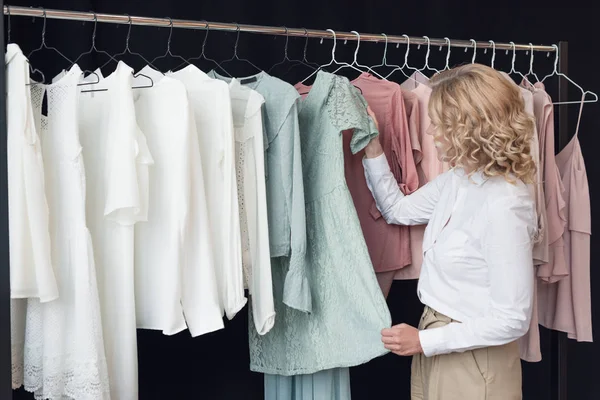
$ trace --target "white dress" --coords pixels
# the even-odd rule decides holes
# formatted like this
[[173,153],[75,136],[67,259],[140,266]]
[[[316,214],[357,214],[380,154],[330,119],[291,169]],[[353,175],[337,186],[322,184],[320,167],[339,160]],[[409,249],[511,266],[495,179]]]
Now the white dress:
[[[146,66],[140,73],[153,78],[154,87],[136,90],[135,95],[136,118],[141,129],[146,136],[149,149],[155,161],[149,177],[151,203],[148,212],[148,222],[137,223],[135,227],[135,287],[137,327],[147,329],[160,330],[167,335],[172,335],[188,328],[193,337],[224,328],[216,277],[204,186],[202,164],[195,121],[184,84]],[[139,75],[135,83],[139,85],[148,85],[148,79]]]
[[[86,215],[93,242],[102,316],[104,339],[109,375],[111,398],[121,400],[136,400],[138,396],[138,377],[134,269],[134,224],[139,221],[147,221],[148,201],[148,171],[153,161],[144,136],[137,124],[135,116],[132,69],[120,61],[115,71],[97,84],[81,86],[79,98],[79,129],[86,169],[86,181],[94,183],[87,185]],[[94,82],[99,78],[90,74],[85,81]],[[84,92],[98,89],[107,89],[106,91]],[[96,71],[97,75],[102,78],[101,71]]]
[[59,294],[51,259],[51,247],[49,229],[49,212],[45,193],[44,178],[44,170],[41,145],[34,123],[31,101],[29,70],[28,61],[17,44],[9,44],[5,55],[7,94],[7,141],[10,251],[11,323],[12,375],[13,388],[19,388],[23,382],[23,350],[25,335],[25,322],[26,298],[37,298],[43,302],[55,300]]
[[[80,68],[76,64],[61,79],[50,85],[31,85],[31,93],[36,125],[41,138],[45,170],[46,192],[50,213],[50,232],[52,240],[52,260],[55,270],[60,297],[52,302],[42,303],[36,299],[28,299],[26,327],[24,383],[26,390],[34,392],[37,399],[61,399],[65,397],[81,400],[107,399],[109,386],[102,334],[100,310],[91,238],[86,225],[85,210],[85,197],[86,185],[82,151],[79,141],[77,122],[77,87],[81,74]],[[42,116],[43,95],[47,96],[48,116]]]
[[234,79],[229,83],[232,106],[236,147],[236,164],[242,247],[242,258],[245,281],[251,297],[252,312],[256,331],[261,335],[268,333],[274,325],[275,319],[268,226],[264,157],[264,135],[262,115],[263,96],[254,90],[241,85],[238,79]]
[[248,303],[244,293],[244,285],[242,267],[240,226],[235,164],[235,142],[229,88],[227,83],[211,78],[195,66],[191,65],[168,75],[184,83],[194,113],[204,174],[204,183],[210,222],[210,234],[214,248],[215,266],[219,288],[220,303],[225,315],[231,320]]

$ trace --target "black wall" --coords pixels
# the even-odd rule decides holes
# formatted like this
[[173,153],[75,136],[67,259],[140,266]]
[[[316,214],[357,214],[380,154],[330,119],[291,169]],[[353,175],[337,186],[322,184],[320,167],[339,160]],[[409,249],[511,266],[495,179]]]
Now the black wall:
[[[562,8],[522,1],[512,8],[508,3],[491,7],[464,0],[408,2],[388,1],[261,1],[227,0],[218,2],[139,0],[108,1],[56,0],[28,2],[15,0],[10,5],[32,6],[137,15],[298,27],[394,34],[425,35],[432,37],[541,43],[549,44],[564,40],[569,42],[569,76],[586,88],[600,93],[600,33],[597,23],[600,13],[599,7],[577,7],[575,0]],[[225,330],[194,339],[186,332],[170,338],[157,332],[139,331],[140,396],[141,400],[162,399],[262,399],[262,376],[248,371],[247,317],[241,312],[234,321],[227,323]],[[409,398],[410,359],[391,355],[352,370],[353,399]],[[572,400],[600,399],[600,385],[594,360],[600,359],[600,345],[569,342],[568,398]],[[92,23],[48,20],[47,41],[73,59],[90,46]],[[600,129],[599,104],[585,106],[580,136],[593,199],[600,189],[600,165],[594,163]],[[542,331],[544,362],[525,366],[525,400],[551,400],[553,354],[548,332]],[[283,57],[284,38],[242,34],[239,47],[240,54],[266,70]],[[396,282],[388,300],[395,322],[417,323],[421,308],[415,294],[416,282]],[[133,27],[131,48],[151,59],[166,51],[167,28]],[[12,17],[11,39],[21,45],[26,54],[40,44],[41,19]],[[188,57],[200,54],[204,32],[174,30],[172,52]],[[113,54],[123,49],[127,27],[98,24],[97,46]],[[211,31],[206,51],[210,57],[221,60],[232,56],[235,35]],[[595,268],[599,255],[600,240],[592,236],[592,283],[595,327],[600,328],[600,275]],[[47,79],[69,64],[47,51],[34,56],[31,63],[45,72]],[[359,57],[362,64],[379,64],[383,51],[383,44],[363,43]],[[329,60],[330,41],[321,44],[311,39],[308,50],[308,60],[324,63]],[[535,72],[542,75],[550,72],[553,58],[536,52]],[[403,63],[405,47],[389,46],[388,63]],[[424,48],[411,47],[410,66],[421,66],[424,61]],[[290,39],[290,58],[301,57],[304,39]],[[470,61],[472,52],[455,49],[452,54],[452,64]],[[431,66],[444,67],[445,52],[432,47]],[[355,45],[338,43],[338,59],[349,60]],[[92,69],[105,62],[107,58],[86,56],[81,67]],[[498,51],[495,66],[508,71],[510,56]],[[252,73],[252,69],[242,64],[230,64],[227,69],[234,74]],[[517,70],[527,71],[529,58],[521,51],[517,56]],[[284,78],[291,82],[309,73],[300,68]],[[573,130],[578,107],[570,106],[570,124]],[[145,65],[140,59],[126,58],[127,62],[135,68]],[[477,60],[488,63],[490,55],[479,51]],[[555,90],[557,83],[555,78],[548,83],[549,91]],[[29,395],[19,392],[13,398],[28,399]],[[211,65],[203,61],[199,66],[208,71]],[[594,212],[593,231],[600,221]],[[574,88],[570,94],[572,99],[580,99]],[[166,68],[175,66],[164,61],[160,66]]]

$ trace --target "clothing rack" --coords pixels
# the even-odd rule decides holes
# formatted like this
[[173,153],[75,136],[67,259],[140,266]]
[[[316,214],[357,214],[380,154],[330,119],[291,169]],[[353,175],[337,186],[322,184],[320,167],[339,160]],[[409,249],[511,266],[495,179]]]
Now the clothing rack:
[[[216,30],[221,31],[254,33],[267,35],[305,37],[330,39],[353,40],[407,44],[500,50],[554,52],[555,48],[549,45],[516,44],[488,41],[460,40],[375,34],[367,33],[336,32],[321,30],[263,26],[243,24],[146,17],[24,7],[4,5],[4,1],[0,0],[0,5],[7,16],[24,16],[76,21],[83,21],[148,26]],[[12,399],[11,376],[10,293],[8,206],[7,153],[6,96],[0,98],[0,199],[6,199],[0,205],[0,274],[0,399]],[[551,400],[567,400],[567,334],[552,332],[551,344],[552,352],[545,356],[550,359],[552,367],[550,382],[552,389]],[[558,144],[561,149],[569,142],[567,105],[560,105],[558,112],[559,123]],[[567,73],[568,42],[560,42],[558,46],[559,52],[559,72]],[[566,101],[568,97],[568,89],[566,80],[560,80],[558,101]],[[3,62],[0,68],[0,93],[6,93],[5,65]],[[0,37],[0,48],[6,48],[5,38],[3,33]],[[0,21],[0,30],[4,32],[4,17]]]

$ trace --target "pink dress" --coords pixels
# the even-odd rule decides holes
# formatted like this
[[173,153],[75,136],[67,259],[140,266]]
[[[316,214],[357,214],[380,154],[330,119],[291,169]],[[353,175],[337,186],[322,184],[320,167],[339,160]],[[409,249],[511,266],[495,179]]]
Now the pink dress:
[[[365,151],[353,155],[350,149],[351,135],[345,134],[344,139],[344,153],[346,181],[353,199],[374,268],[377,273],[382,273],[398,270],[411,263],[409,227],[387,224],[377,209],[375,203],[366,183],[362,161]],[[380,140],[385,153],[391,163],[391,168],[403,193],[409,194],[418,189],[419,181],[414,160],[405,108],[401,90],[398,84],[378,79],[367,73],[364,73],[352,82],[354,86],[360,89],[367,102],[379,121]],[[385,293],[387,288],[382,287]]]
[[564,249],[569,275],[554,283],[540,283],[538,289],[539,323],[548,328],[568,333],[568,337],[579,341],[592,342],[591,300],[590,279],[590,251],[591,217],[589,190],[585,165],[578,137],[578,132],[582,108],[581,108],[576,132],[572,139],[556,157],[557,166],[560,173],[565,191],[564,197],[566,204],[565,212],[567,223],[563,233]]
[[[428,104],[431,91],[426,82],[428,81],[421,74],[415,73],[412,78],[407,80],[400,85],[404,92],[408,91],[415,96],[418,102],[418,127],[416,123],[412,124],[414,128],[418,128],[417,135],[420,148],[421,159],[417,164],[417,170],[419,177],[419,186],[422,186],[436,177],[449,169],[447,165],[439,160],[433,137],[428,132],[431,123],[428,114]],[[410,226],[410,233],[412,260],[412,264],[396,272],[395,278],[400,280],[417,279],[419,278],[423,257],[423,240],[425,225],[421,226]]]

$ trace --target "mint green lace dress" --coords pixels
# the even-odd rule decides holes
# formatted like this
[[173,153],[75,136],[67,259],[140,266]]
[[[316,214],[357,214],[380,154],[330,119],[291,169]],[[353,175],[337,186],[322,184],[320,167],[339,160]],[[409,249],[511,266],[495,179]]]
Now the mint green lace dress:
[[[250,345],[251,367],[253,371],[276,375],[266,377],[266,385],[294,386],[290,376],[303,375],[302,379],[313,379],[312,374],[322,371],[359,365],[387,352],[381,341],[380,331],[391,325],[391,318],[384,298],[377,282],[353,202],[345,181],[342,131],[353,129],[351,147],[354,153],[364,148],[371,139],[378,134],[373,122],[366,113],[366,103],[358,91],[347,79],[320,71],[310,92],[299,104],[299,117],[307,233],[306,269],[312,298],[312,313],[302,312],[283,305],[283,285],[288,267],[283,259],[280,266],[272,265],[276,316],[275,327],[263,337],[250,328]],[[298,89],[303,95],[309,89],[300,85]]]

